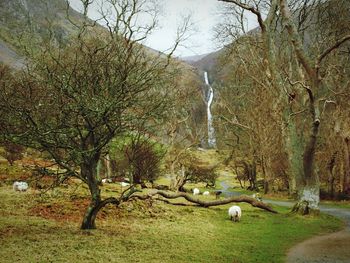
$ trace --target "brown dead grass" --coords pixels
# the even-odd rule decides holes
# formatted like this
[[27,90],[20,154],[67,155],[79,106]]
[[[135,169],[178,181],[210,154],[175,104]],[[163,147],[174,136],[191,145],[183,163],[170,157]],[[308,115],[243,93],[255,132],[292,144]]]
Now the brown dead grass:
[[24,158],[15,162],[23,166],[46,167],[52,167],[54,164],[54,162],[48,160],[42,159]]
[[42,217],[46,219],[51,219],[60,222],[64,222],[68,221],[75,222],[80,222],[89,204],[89,199],[80,199],[79,200],[65,201],[37,204],[29,210],[29,215],[34,216]]
[[[28,216],[34,216],[56,221],[57,222],[69,222],[80,223],[90,202],[90,199],[86,197],[77,197],[72,200],[68,198],[65,199],[61,198],[57,201],[41,202],[35,202],[35,205],[29,209]],[[116,207],[112,205],[108,205],[100,210],[97,216],[97,221],[103,221],[114,220],[122,218],[131,218],[135,213],[139,213],[147,217],[153,217],[160,214],[163,214],[163,210],[157,207],[153,207],[146,201],[133,200],[122,204],[121,207]]]

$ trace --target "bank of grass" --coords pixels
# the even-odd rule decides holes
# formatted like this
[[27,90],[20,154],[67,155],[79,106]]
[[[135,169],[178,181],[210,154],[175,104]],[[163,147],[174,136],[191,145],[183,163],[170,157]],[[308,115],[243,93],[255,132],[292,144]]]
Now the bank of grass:
[[326,200],[322,200],[321,203],[321,205],[332,207],[344,208],[345,209],[350,209],[350,202],[349,200],[337,201]]
[[[80,231],[79,224],[83,211],[76,211],[82,208],[76,205],[76,201],[84,202],[85,188],[79,188],[74,191],[73,186],[56,190],[55,194],[49,193],[39,198],[37,194],[31,191],[24,193],[13,192],[10,186],[1,186],[0,191],[0,256],[1,262],[118,262],[182,262],[283,262],[288,248],[310,236],[338,230],[342,225],[341,221],[326,215],[315,217],[300,217],[287,214],[288,210],[277,207],[279,214],[273,214],[254,208],[247,204],[240,204],[243,211],[242,222],[234,223],[229,220],[227,214],[228,205],[209,208],[170,206],[157,201],[150,204],[139,201],[124,205],[122,209],[109,207],[102,211],[97,221],[98,229],[93,231]],[[107,188],[111,190],[118,187],[109,184]],[[108,190],[107,195],[116,194]],[[61,213],[62,217],[54,216]],[[212,196],[203,198],[216,198]]]

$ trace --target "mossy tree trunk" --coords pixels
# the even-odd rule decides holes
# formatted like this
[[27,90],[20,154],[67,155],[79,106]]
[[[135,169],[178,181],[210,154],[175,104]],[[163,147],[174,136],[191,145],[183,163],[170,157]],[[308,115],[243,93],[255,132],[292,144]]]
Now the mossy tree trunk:
[[97,213],[100,209],[101,197],[101,192],[99,186],[97,170],[99,159],[97,155],[91,158],[87,158],[81,165],[81,175],[87,182],[91,196],[91,200],[83,219],[82,226],[81,224],[81,229],[96,229],[95,221]]
[[305,215],[311,213],[316,214],[320,213],[318,208],[320,197],[319,193],[320,189],[318,175],[315,168],[315,151],[319,126],[319,122],[317,121],[312,124],[312,131],[309,140],[304,147],[302,143],[295,132],[290,133],[290,144],[288,148],[290,149],[289,155],[290,161],[290,170],[292,175],[295,180],[295,185],[296,189],[290,189],[297,198],[297,202],[292,211]]
[[81,227],[82,230],[96,229],[96,225],[95,223],[98,212],[105,206],[109,204],[119,205],[120,200],[112,197],[102,200],[101,198],[100,181],[97,172],[97,168],[99,160],[99,154],[97,153],[91,158],[87,158],[81,166],[81,175],[86,181],[89,187],[90,194],[91,196],[91,200],[89,205],[85,213]]
[[[306,128],[300,138],[299,143],[294,144],[294,137],[298,127],[296,119],[292,120],[291,148],[295,161],[290,163],[293,172],[292,176],[296,177],[296,187],[298,195],[298,201],[292,211],[303,214],[319,213],[319,178],[315,168],[315,151],[319,132],[320,118],[320,113],[318,107],[317,97],[320,87],[320,79],[318,73],[318,63],[312,63],[305,52],[298,32],[291,15],[287,1],[283,0],[279,0],[279,6],[284,26],[285,26],[290,42],[293,47],[293,53],[299,65],[296,71],[301,78],[300,85],[308,97],[306,105],[307,120],[305,120]],[[304,75],[301,71],[302,67],[308,79],[304,80]],[[301,171],[298,170],[302,167]],[[301,147],[304,149],[301,151]]]
[[345,137],[344,142],[344,175],[342,185],[343,193],[348,194],[350,191],[350,141],[348,137]]
[[335,190],[334,183],[335,185],[335,179],[334,170],[336,163],[337,152],[338,151],[334,152],[330,160],[327,165],[328,175],[328,193],[331,198],[334,198]]

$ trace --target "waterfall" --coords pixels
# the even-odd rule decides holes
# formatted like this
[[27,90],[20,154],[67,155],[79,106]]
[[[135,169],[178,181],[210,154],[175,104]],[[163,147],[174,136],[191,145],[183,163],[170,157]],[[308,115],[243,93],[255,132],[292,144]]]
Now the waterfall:
[[213,125],[213,121],[211,111],[211,105],[213,101],[214,93],[214,92],[210,84],[209,85],[208,74],[207,72],[204,72],[204,75],[205,83],[208,87],[208,94],[206,99],[207,107],[207,113],[208,133],[208,147],[210,148],[214,148],[216,147],[216,143],[215,132]]

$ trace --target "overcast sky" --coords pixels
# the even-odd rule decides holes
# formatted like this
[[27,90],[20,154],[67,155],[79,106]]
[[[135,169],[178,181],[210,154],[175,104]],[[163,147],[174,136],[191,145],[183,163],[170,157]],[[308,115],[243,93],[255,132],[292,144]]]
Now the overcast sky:
[[[158,0],[159,8],[161,11],[159,18],[159,28],[150,36],[145,44],[154,49],[165,52],[171,48],[174,43],[177,29],[182,20],[182,17],[190,14],[193,25],[190,33],[191,37],[186,40],[177,50],[175,53],[176,56],[188,56],[204,54],[212,52],[218,49],[220,45],[214,38],[213,28],[220,20],[219,10],[221,3],[216,0]],[[94,4],[91,8],[89,15],[92,19],[98,18],[98,3],[102,0],[95,0]],[[80,0],[70,0],[72,7],[77,10],[81,8],[79,4]]]

